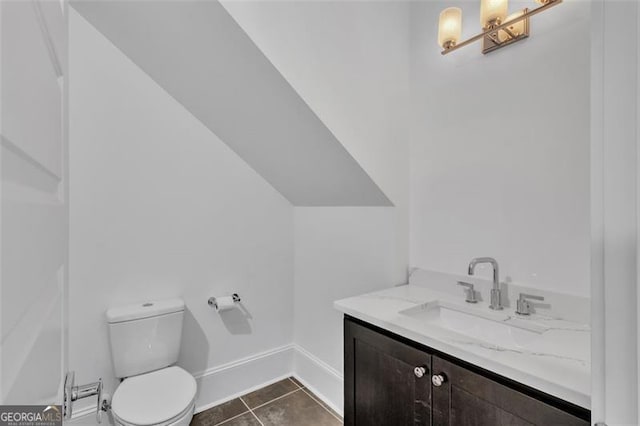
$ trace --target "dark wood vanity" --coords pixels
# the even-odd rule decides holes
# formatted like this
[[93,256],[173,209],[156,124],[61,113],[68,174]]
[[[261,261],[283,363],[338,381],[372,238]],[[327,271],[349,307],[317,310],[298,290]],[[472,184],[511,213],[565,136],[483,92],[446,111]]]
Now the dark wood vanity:
[[447,355],[346,315],[344,325],[344,423],[348,426],[401,426],[405,425],[462,426],[515,426],[534,425],[547,426],[556,425],[569,426],[590,424],[590,411]]

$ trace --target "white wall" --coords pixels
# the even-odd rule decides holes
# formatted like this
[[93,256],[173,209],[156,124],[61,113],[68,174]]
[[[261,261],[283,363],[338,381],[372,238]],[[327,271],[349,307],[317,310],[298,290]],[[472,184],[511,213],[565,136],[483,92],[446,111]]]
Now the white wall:
[[358,1],[323,2],[277,1],[223,1],[222,4],[274,65],[338,139],[370,175],[395,205],[406,204],[408,195],[407,145],[408,77],[409,6],[407,2],[395,1],[362,2]]
[[408,259],[408,145],[409,7],[406,2],[296,2],[222,1],[225,7],[325,124],[392,201],[395,207],[295,208],[295,344],[300,347],[295,367],[296,373],[341,410],[342,392],[340,380],[342,369],[342,316],[331,307],[334,300],[405,282]]
[[[308,106],[218,1],[155,1],[99,2],[73,1],[74,8],[81,14],[197,118],[201,121],[295,206],[390,206],[389,200]],[[145,32],[137,31],[144,26]]]
[[[230,363],[276,348],[272,355],[284,354],[277,349],[291,344],[293,329],[293,210],[290,204],[224,144],[72,9],[70,17],[70,252],[70,368],[75,370],[78,384],[104,378],[107,391],[113,392],[115,385],[104,313],[109,307],[155,299],[183,297],[187,307],[180,364],[194,374],[230,372]],[[200,405],[245,389],[253,381],[254,385],[290,371],[291,361],[242,376],[250,382],[210,380],[204,390],[200,381]],[[237,310],[221,317],[206,305],[208,296],[238,292],[250,317],[241,316]]]
[[[397,255],[394,242],[398,232],[394,222],[396,212],[394,208],[360,208],[356,207],[332,208],[307,208],[297,207],[295,211],[295,290],[294,304],[295,322],[294,342],[304,350],[298,356],[295,367],[296,373],[336,406],[338,410],[342,409],[342,393],[343,349],[342,314],[333,308],[333,301],[389,287],[403,280],[395,274],[396,264],[392,261]],[[316,358],[309,360],[305,352]]]
[[[446,272],[464,274],[471,257],[492,256],[499,261],[502,279],[540,288],[585,296],[589,296],[590,244],[589,202],[590,36],[590,2],[572,0],[532,18],[530,39],[485,56],[481,54],[479,43],[442,57],[436,41],[437,16],[444,7],[460,5],[463,9],[463,38],[477,32],[478,2],[452,1],[414,2],[411,10],[412,60],[411,213],[410,249],[412,266]],[[512,2],[511,9],[516,11],[517,3]],[[483,273],[490,277],[489,268]]]

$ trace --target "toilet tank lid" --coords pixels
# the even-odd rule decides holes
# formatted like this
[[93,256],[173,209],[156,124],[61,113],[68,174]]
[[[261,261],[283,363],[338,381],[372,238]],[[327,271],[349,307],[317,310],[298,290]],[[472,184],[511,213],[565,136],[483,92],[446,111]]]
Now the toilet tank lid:
[[124,306],[111,308],[107,310],[106,315],[109,324],[147,318],[172,313],[184,311],[184,301],[180,298],[172,299],[157,301],[150,301]]

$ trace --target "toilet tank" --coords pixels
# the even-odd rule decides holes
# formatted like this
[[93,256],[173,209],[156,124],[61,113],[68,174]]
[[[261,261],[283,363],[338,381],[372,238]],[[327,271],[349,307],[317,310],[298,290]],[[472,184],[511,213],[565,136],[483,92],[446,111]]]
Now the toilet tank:
[[171,300],[153,301],[109,309],[106,313],[109,331],[112,359],[116,377],[121,378],[129,377],[169,366],[177,362],[180,349],[184,308],[184,302],[180,298]]

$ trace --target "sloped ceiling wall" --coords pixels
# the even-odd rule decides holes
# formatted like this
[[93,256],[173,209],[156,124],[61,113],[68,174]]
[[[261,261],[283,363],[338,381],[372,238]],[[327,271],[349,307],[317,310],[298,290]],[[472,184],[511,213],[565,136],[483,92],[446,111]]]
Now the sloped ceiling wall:
[[74,1],[72,6],[250,165],[295,206],[389,206],[393,204],[256,46],[223,7],[216,1],[128,1]]

